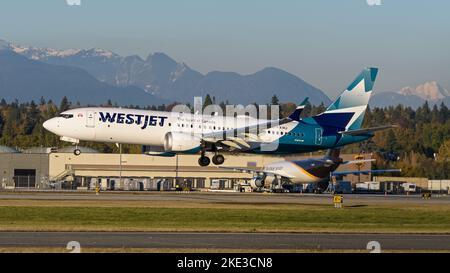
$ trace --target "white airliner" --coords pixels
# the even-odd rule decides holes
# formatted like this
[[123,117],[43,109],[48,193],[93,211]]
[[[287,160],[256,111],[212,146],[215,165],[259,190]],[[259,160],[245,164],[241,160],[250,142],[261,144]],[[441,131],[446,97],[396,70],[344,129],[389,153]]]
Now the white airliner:
[[[385,126],[363,129],[361,127],[364,116],[378,70],[374,68],[365,68],[333,104],[324,112],[316,116],[300,119],[300,115],[307,102],[301,104],[289,117],[277,120],[258,119],[246,116],[216,116],[186,113],[138,110],[134,109],[93,107],[67,110],[58,116],[47,121],[43,124],[44,128],[60,136],[61,140],[71,142],[77,145],[81,141],[89,141],[144,145],[146,154],[164,156],[173,156],[178,153],[200,153],[199,166],[206,166],[210,165],[210,158],[204,154],[209,151],[214,153],[212,160],[214,164],[219,165],[223,164],[225,159],[221,152],[236,152],[278,154],[287,154],[307,152],[334,148],[369,139],[373,136],[373,132],[391,127]],[[74,151],[75,155],[80,155],[80,151],[77,147]]]
[[282,161],[270,163],[260,169],[236,167],[220,167],[220,168],[254,174],[252,180],[250,180],[250,184],[253,189],[261,188],[270,183],[275,184],[283,182],[287,182],[295,184],[316,183],[327,182],[333,176],[342,176],[352,174],[356,175],[360,174],[401,172],[401,169],[368,170],[352,171],[343,171],[337,172],[336,170],[340,165],[355,164],[363,164],[361,163],[376,161],[373,159],[366,159],[345,161],[339,157],[340,153],[340,149],[330,149],[324,157],[318,158],[311,158],[302,160]]

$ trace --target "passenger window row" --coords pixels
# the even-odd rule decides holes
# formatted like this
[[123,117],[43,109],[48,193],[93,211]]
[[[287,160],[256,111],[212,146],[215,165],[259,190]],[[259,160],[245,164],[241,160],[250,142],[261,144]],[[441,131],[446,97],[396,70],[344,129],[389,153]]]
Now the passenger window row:
[[[267,131],[267,134],[286,135],[297,137],[304,137],[304,133],[287,132],[287,133],[283,131]],[[207,126],[203,126],[203,129],[207,129],[217,131],[221,131],[234,129],[235,128],[225,127]],[[178,122],[177,126],[183,128],[194,128],[194,125],[192,124],[185,124],[183,123],[179,124]],[[202,127],[200,124],[197,128],[202,129]],[[171,126],[171,123],[169,123],[169,126]]]

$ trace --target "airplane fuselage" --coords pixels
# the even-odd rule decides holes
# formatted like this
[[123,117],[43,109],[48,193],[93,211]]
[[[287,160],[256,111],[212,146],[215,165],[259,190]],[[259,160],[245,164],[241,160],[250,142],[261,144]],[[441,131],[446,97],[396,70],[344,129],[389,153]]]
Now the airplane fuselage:
[[323,161],[326,159],[316,159],[312,158],[314,159],[309,159],[293,161],[281,161],[268,164],[264,166],[263,171],[270,172],[275,174],[280,177],[289,177],[289,181],[294,184],[299,183],[315,183],[320,182],[326,180],[330,178],[330,173],[336,170],[339,166],[339,162],[334,162],[329,158],[327,162]]
[[[65,112],[60,115],[45,122],[44,127],[50,131],[62,137],[63,140],[74,142],[83,141],[88,141],[144,145],[167,148],[168,134],[173,134],[171,151],[183,153],[195,153],[199,151],[202,136],[209,133],[220,132],[268,122],[268,120],[251,118],[247,116],[229,117],[192,114],[119,108],[103,108],[94,107],[74,109]],[[334,147],[338,147],[370,138],[372,135],[362,136],[348,136],[339,134],[335,131],[324,128],[317,124],[310,124],[301,120],[287,123],[260,131],[258,135],[258,141],[247,140],[251,147],[240,146],[239,152],[278,154],[288,154],[315,151]],[[261,146],[263,142],[267,147]]]

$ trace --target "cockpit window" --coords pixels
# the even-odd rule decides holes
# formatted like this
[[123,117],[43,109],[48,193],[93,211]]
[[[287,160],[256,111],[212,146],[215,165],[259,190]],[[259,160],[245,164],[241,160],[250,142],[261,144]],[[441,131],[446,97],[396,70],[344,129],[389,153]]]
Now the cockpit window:
[[72,114],[60,114],[59,117],[64,117],[62,118],[69,119],[74,117],[74,115]]

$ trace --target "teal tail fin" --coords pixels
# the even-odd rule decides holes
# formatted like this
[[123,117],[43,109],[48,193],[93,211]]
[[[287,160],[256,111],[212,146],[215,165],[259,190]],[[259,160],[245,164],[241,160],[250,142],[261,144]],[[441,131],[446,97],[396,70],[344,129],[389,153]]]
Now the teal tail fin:
[[347,130],[352,129],[357,129],[361,128],[367,106],[371,96],[374,85],[378,72],[377,68],[370,67],[364,69],[339,97],[330,105],[322,115],[326,116],[332,120],[332,124],[326,124],[326,125],[344,128]]

